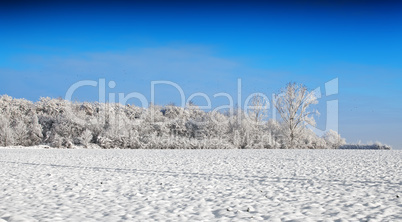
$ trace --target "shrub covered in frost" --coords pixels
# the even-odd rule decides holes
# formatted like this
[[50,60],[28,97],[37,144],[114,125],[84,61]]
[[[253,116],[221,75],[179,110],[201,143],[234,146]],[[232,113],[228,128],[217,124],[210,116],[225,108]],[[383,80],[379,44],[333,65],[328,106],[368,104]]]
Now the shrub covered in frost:
[[348,144],[340,146],[339,149],[356,149],[373,150],[391,150],[392,148],[391,146],[379,143],[380,142],[375,142],[377,143],[369,144]]

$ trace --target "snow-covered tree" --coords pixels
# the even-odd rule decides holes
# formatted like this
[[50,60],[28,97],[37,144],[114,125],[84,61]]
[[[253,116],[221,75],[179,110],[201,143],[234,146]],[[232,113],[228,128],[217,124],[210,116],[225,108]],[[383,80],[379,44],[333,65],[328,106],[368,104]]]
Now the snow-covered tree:
[[308,125],[315,126],[314,115],[319,113],[313,110],[309,110],[310,106],[318,103],[314,92],[309,92],[305,86],[301,84],[289,83],[285,88],[281,89],[280,93],[278,94],[274,103],[275,107],[278,111],[280,115],[282,120],[286,126],[286,133],[289,134],[290,145],[294,149],[295,141],[299,136],[303,129]]
[[13,131],[14,145],[24,146],[28,144],[29,143],[28,140],[27,127],[24,123],[24,122],[20,120],[20,121],[15,120],[14,122],[13,120],[12,127],[11,125]]
[[327,147],[335,149],[339,148],[341,146],[346,144],[346,143],[345,139],[340,136],[337,132],[333,130],[329,130],[323,135],[323,139],[324,139],[327,145]]
[[251,100],[251,104],[252,108],[248,110],[248,117],[256,124],[261,124],[265,118],[266,119],[268,116],[268,110],[269,102],[265,96],[258,94],[254,94]]
[[28,141],[27,144],[31,146],[34,145],[38,145],[42,142],[43,136],[42,131],[42,127],[39,123],[36,113],[33,113],[31,119],[31,120],[27,128],[28,137]]
[[14,141],[13,132],[9,124],[9,122],[4,116],[0,114],[0,145],[3,146],[7,146],[14,145]]
[[87,130],[84,130],[79,138],[79,142],[86,147],[90,146],[89,145],[89,144],[93,138],[92,132],[90,130],[86,129]]

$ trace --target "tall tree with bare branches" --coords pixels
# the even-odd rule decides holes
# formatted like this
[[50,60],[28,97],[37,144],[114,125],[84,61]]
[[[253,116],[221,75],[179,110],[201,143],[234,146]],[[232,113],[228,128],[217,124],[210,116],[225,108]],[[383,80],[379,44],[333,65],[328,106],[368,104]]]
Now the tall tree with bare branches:
[[295,141],[302,131],[302,129],[308,125],[315,126],[314,115],[319,115],[318,111],[313,110],[309,109],[310,105],[317,104],[318,102],[314,92],[309,92],[307,88],[302,84],[292,83],[288,83],[286,87],[280,90],[280,93],[276,96],[276,100],[274,103],[275,108],[277,109],[280,115],[282,120],[285,124],[287,130],[289,131],[290,143],[292,149]]
[[263,95],[259,93],[255,93],[251,99],[251,103],[252,107],[250,110],[246,110],[248,111],[248,116],[253,123],[257,124],[257,125],[262,123],[264,119],[266,119],[268,116],[268,111],[269,103],[268,98],[267,98]]

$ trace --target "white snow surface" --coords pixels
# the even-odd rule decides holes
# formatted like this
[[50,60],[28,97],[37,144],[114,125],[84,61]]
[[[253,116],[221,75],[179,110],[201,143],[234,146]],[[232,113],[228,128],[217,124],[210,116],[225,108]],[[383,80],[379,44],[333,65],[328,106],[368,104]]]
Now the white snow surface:
[[277,221],[402,221],[402,174],[401,169],[402,151],[358,150],[154,150],[126,150],[17,148],[1,148],[0,153],[0,221],[208,221],[254,221],[258,220]]

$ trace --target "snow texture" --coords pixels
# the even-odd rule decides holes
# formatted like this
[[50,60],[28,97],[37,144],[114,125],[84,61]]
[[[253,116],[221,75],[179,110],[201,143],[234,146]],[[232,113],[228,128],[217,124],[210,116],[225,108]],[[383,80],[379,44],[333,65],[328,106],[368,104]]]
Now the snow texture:
[[243,221],[247,220],[292,221],[402,221],[401,181],[402,177],[401,166],[402,152],[397,150],[388,151],[374,150],[240,150],[236,149],[222,150],[137,150],[111,149],[61,149],[21,148],[0,148],[0,221],[167,221]]

